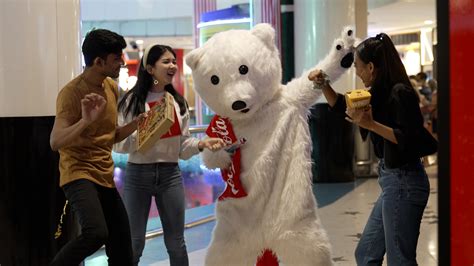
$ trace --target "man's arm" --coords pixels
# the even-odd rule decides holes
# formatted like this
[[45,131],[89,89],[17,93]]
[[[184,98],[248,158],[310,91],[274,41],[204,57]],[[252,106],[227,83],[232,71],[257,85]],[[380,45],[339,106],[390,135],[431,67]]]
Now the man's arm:
[[52,131],[50,137],[50,145],[52,150],[56,151],[59,149],[67,146],[74,142],[74,141],[83,131],[86,128],[94,121],[97,120],[102,111],[104,110],[106,103],[105,99],[101,96],[95,93],[91,93],[86,95],[81,101],[81,112],[82,118],[75,123],[73,123],[64,118],[56,116]]
[[65,147],[72,143],[82,132],[90,124],[81,118],[78,122],[72,124],[64,118],[58,118],[56,117],[52,131],[50,137],[50,145],[52,150],[56,151],[61,148]]

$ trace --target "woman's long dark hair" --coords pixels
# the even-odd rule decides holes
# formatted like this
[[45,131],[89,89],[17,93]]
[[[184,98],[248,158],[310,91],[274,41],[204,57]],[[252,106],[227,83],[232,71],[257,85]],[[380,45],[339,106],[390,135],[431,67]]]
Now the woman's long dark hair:
[[374,37],[371,37],[365,40],[356,47],[356,55],[366,64],[372,62],[376,70],[376,76],[371,88],[372,100],[372,105],[377,105],[384,104],[390,95],[394,84],[401,83],[412,89],[412,86],[407,75],[405,68],[395,47],[389,36],[384,33],[380,33]]
[[[145,64],[143,63],[144,57],[140,62],[137,78],[137,82],[134,87],[125,94],[118,104],[119,111],[123,111],[125,118],[130,112],[135,117],[141,113],[145,112],[145,105],[147,94],[153,83],[152,77],[146,70],[145,65],[154,65],[166,51],[172,52],[176,59],[176,55],[171,47],[164,45],[154,45],[149,51]],[[173,96],[180,108],[180,114],[183,115],[187,112],[187,103],[183,96],[178,93],[171,84],[165,85],[165,90]],[[128,105],[126,100],[130,97]]]

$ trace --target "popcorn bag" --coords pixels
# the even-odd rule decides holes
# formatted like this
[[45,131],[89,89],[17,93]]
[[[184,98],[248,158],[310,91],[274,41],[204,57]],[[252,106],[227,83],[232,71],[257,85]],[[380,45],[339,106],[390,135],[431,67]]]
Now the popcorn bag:
[[161,136],[167,132],[173,124],[175,119],[174,116],[174,99],[172,95],[166,92],[161,101],[150,109],[146,118],[140,121],[138,125],[138,150],[140,151],[148,149],[152,145],[161,138]]

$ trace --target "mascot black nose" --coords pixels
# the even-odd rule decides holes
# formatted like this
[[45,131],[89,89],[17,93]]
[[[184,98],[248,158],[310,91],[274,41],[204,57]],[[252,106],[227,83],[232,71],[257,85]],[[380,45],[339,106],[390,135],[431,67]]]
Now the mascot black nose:
[[340,63],[341,67],[346,68],[352,67],[351,66],[354,60],[354,56],[352,52],[351,52],[349,53],[343,57],[343,58]]
[[235,101],[232,105],[232,109],[238,111],[236,110],[240,110],[246,108],[246,103],[242,101]]

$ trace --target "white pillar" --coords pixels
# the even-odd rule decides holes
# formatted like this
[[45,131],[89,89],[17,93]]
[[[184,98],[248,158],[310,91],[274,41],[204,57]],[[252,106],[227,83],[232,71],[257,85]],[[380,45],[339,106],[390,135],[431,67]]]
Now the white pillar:
[[[217,6],[216,0],[196,0],[192,3],[194,4],[193,30],[195,45],[196,48],[200,46],[200,30],[196,27],[200,22],[202,12],[203,13],[216,10]],[[195,96],[195,109],[196,123],[199,125],[203,124],[203,108],[208,108],[207,106],[203,106],[202,100],[197,93]]]
[[80,7],[79,0],[0,0],[0,117],[50,116],[55,114],[55,104],[58,91],[69,81],[81,72],[80,25]]
[[[328,53],[334,39],[339,36],[344,26],[351,25],[355,28],[355,0],[294,0],[295,54],[295,75],[298,77],[306,70],[316,65]],[[339,81],[333,84],[334,89],[339,92],[344,92],[355,87],[355,81],[353,67],[348,72],[341,77]],[[323,96],[320,101],[326,102]]]
[[253,24],[252,27],[257,24],[262,23],[267,23],[271,25],[275,30],[276,35],[275,38],[276,45],[281,53],[281,0],[252,0],[250,4],[253,6],[251,8],[253,11],[251,15]]
[[[359,40],[363,40],[367,38],[368,26],[368,0],[355,0],[355,10],[356,32],[356,36]],[[364,84],[362,82],[359,78],[356,78],[356,88],[360,89],[364,88]]]

